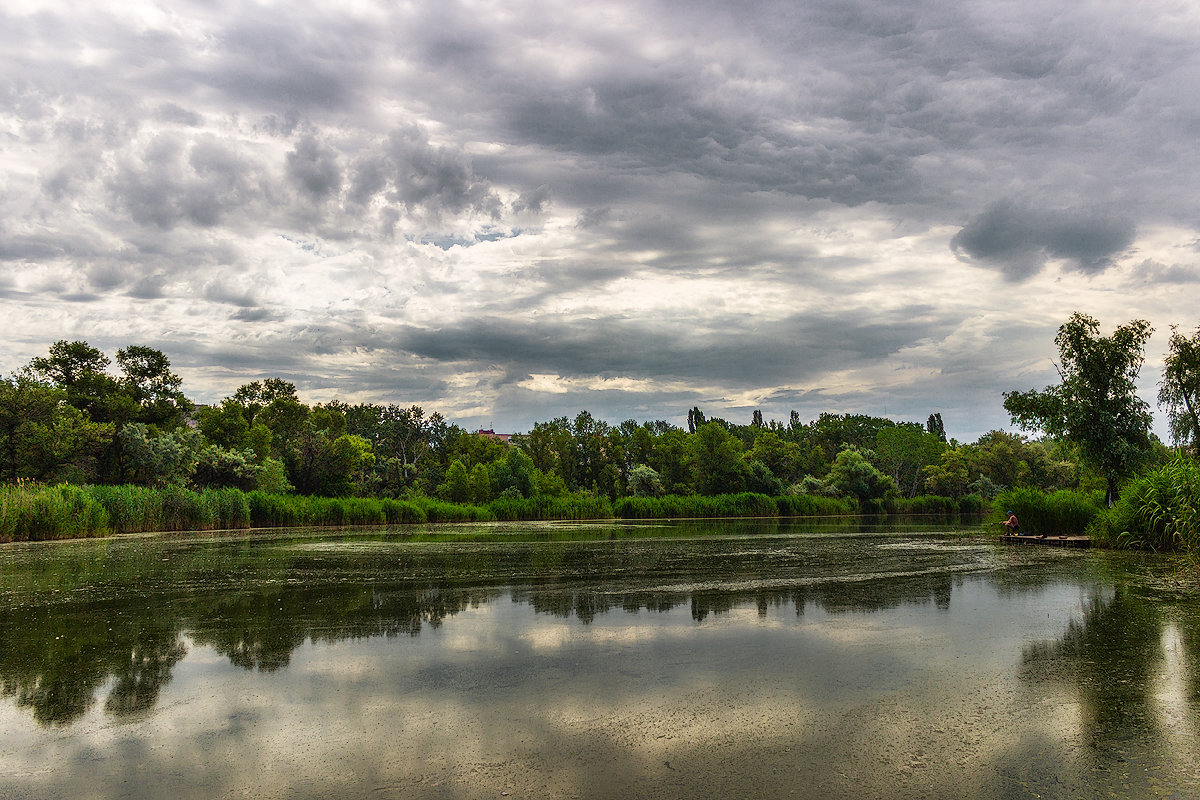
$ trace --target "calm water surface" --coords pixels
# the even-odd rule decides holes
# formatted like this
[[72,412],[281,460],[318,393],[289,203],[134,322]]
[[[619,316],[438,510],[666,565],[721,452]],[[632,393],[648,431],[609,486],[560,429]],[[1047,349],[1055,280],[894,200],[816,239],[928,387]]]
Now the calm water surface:
[[833,525],[688,523],[657,525],[504,525],[347,532],[158,536],[0,547],[0,797],[9,798],[861,798],[1200,797],[1200,595],[1195,564],[1161,557],[998,545],[941,529]]

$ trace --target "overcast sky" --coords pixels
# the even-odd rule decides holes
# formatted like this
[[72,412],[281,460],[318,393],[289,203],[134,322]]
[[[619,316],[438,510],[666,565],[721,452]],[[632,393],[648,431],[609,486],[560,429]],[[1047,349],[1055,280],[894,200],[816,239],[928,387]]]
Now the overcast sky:
[[127,344],[148,344],[167,353],[192,400],[212,403],[250,380],[277,375],[296,382],[303,400],[419,404],[465,426],[511,431],[586,408],[603,420],[685,420],[688,407],[745,424],[756,407],[768,418],[854,412],[922,421],[935,410],[962,441],[1009,424],[1000,393],[1054,383],[1055,329],[1076,309],[1099,319],[1105,331],[1136,317],[1153,323],[1141,393],[1152,405],[1171,324],[1190,332],[1200,323],[1200,6],[1190,2],[787,0],[781,2],[525,1],[60,3],[5,1],[0,8],[0,372],[15,371],[59,339],[83,339],[111,354]]

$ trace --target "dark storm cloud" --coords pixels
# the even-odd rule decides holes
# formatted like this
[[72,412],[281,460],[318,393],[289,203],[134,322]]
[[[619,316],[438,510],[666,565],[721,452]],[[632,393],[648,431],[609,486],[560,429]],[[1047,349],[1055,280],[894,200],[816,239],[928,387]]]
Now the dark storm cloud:
[[462,154],[447,148],[430,145],[427,134],[415,125],[392,132],[385,151],[391,171],[391,196],[413,211],[418,208],[456,212],[468,209],[485,213],[492,217],[499,216],[500,200],[485,182],[478,179],[473,173],[468,159]]
[[159,299],[165,296],[166,276],[155,274],[142,277],[133,284],[128,291],[128,296],[138,299]]
[[951,240],[951,248],[957,253],[996,267],[1010,280],[1022,280],[1040,271],[1048,259],[1066,259],[1083,273],[1096,273],[1111,266],[1113,257],[1125,250],[1132,244],[1136,231],[1133,222],[1127,218],[1095,212],[1061,211],[1033,208],[1005,200],[994,203],[964,226]]
[[565,321],[542,320],[531,322],[500,318],[469,320],[457,326],[438,329],[400,328],[394,332],[394,347],[432,361],[502,368],[519,380],[534,372],[551,372],[565,377],[622,376],[647,379],[721,381],[740,385],[771,385],[812,378],[823,370],[879,361],[947,324],[945,320],[933,321],[916,308],[855,324],[829,315],[800,315],[769,322],[711,315],[700,321],[651,321],[618,317]]
[[203,117],[198,113],[191,111],[171,102],[167,102],[160,105],[156,111],[155,117],[160,120],[189,127],[199,127],[203,122]]
[[[870,404],[871,391],[819,389],[830,374],[897,361],[958,325],[969,343],[980,307],[912,289],[959,258],[989,269],[960,271],[986,294],[998,281],[1034,280],[1048,261],[1066,262],[1065,287],[1097,285],[1113,265],[1151,258],[1129,278],[1145,291],[1196,279],[1187,254],[1150,246],[1174,226],[1191,242],[1200,214],[1191,188],[1200,169],[1196,28],[1188,7],[1149,3],[1134,16],[1096,4],[853,0],[542,3],[288,4],[195,3],[141,8],[136,1],[121,8],[0,10],[0,160],[0,249],[9,311],[67,295],[79,303],[45,326],[47,342],[72,325],[126,329],[129,298],[153,300],[142,323],[171,333],[198,367],[229,355],[230,370],[271,371],[272,358],[302,385],[327,387],[342,379],[381,393],[400,386],[408,399],[461,386],[474,406],[541,409],[597,401],[623,413],[658,402],[713,401],[762,386],[773,402]],[[936,383],[898,380],[894,402],[916,410],[920,395],[957,394],[960,409],[990,391],[996,343],[941,353]],[[562,394],[538,394],[523,379],[533,373],[579,379]],[[1052,339],[1053,322],[1005,348],[1029,354]],[[579,389],[595,377],[641,379],[643,389]],[[191,344],[188,333],[239,341],[227,350]],[[316,296],[285,307],[295,285]],[[644,291],[665,294],[661,305],[636,302]],[[893,310],[907,296],[932,307]]]
[[922,152],[921,146],[901,139],[891,142],[875,141],[837,125],[810,133],[790,133],[776,121],[745,110],[725,109],[691,96],[690,77],[682,75],[660,82],[629,83],[612,79],[595,85],[575,87],[556,97],[532,97],[514,109],[510,122],[515,137],[593,159],[616,156],[643,168],[691,173],[741,190],[766,191],[830,200],[852,206],[871,201],[895,201],[921,191],[910,160]]
[[255,167],[244,162],[239,155],[220,143],[209,139],[193,140],[173,134],[160,134],[147,143],[144,149],[129,154],[106,181],[106,188],[114,203],[124,207],[134,222],[167,230],[183,223],[212,228],[245,206],[260,199],[260,182],[255,175]]
[[252,309],[258,306],[258,302],[251,291],[235,289],[219,281],[213,281],[204,288],[204,297],[214,302],[232,305],[247,309]]
[[319,200],[340,192],[342,184],[341,170],[338,164],[338,154],[330,147],[309,134],[301,138],[292,151],[287,154],[286,161],[288,174],[291,179],[313,198]]
[[1135,273],[1138,278],[1145,283],[1174,285],[1200,283],[1200,265],[1194,264],[1189,265],[1177,264],[1168,265],[1147,259],[1138,266]]

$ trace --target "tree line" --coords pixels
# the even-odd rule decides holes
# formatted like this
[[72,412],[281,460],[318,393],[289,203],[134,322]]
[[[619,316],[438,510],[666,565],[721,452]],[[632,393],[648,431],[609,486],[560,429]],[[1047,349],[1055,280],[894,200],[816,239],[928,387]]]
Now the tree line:
[[[787,421],[767,419],[756,409],[746,425],[707,416],[696,406],[688,411],[686,429],[661,420],[610,424],[585,411],[538,423],[510,443],[468,431],[418,406],[301,402],[292,383],[277,377],[247,383],[215,405],[197,407],[186,398],[166,354],[139,344],[118,350],[114,361],[84,341],[60,341],[9,378],[0,380],[0,480],[253,489],[272,493],[393,498],[422,495],[460,503],[485,503],[500,497],[559,496],[582,492],[607,498],[760,493],[772,496],[807,494],[854,498],[865,506],[926,494],[955,498],[975,494],[988,500],[1007,487],[1106,489],[1110,495],[1142,466],[1164,460],[1167,448],[1151,435],[1149,409],[1133,390],[1150,326],[1139,320],[1101,338],[1096,321],[1077,313],[1059,331],[1062,384],[1039,391],[1007,393],[1004,403],[1016,423],[1043,436],[1036,440],[996,429],[967,444],[948,438],[939,412],[930,413],[924,424],[866,415],[826,413],[804,423],[794,410]],[[1190,338],[1174,332],[1160,395],[1178,443],[1199,444],[1200,329]]]

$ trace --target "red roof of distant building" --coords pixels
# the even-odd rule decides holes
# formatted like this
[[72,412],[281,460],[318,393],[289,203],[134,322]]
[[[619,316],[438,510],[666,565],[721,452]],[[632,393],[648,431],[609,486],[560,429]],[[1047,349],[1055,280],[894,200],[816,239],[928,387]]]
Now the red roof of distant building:
[[497,434],[493,429],[480,429],[475,432],[475,435],[484,436],[488,438],[507,443],[511,440],[512,434]]

